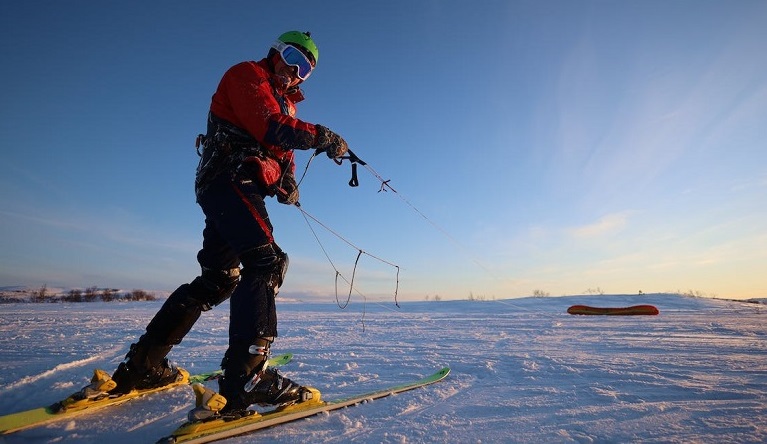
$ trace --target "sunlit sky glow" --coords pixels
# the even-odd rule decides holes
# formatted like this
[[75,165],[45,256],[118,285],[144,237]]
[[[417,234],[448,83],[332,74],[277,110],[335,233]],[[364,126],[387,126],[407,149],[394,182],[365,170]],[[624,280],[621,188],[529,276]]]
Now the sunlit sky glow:
[[[4,86],[0,123],[0,286],[107,287],[169,291],[196,276],[203,217],[193,198],[194,136],[203,131],[210,98],[223,72],[235,62],[261,59],[277,35],[290,29],[311,30],[320,50],[319,66],[305,85],[306,101],[300,104],[298,117],[333,128],[401,194],[380,191],[377,179],[360,169],[360,188],[347,187],[350,171],[321,157],[313,161],[301,188],[303,209],[359,248],[399,266],[399,299],[527,296],[537,290],[554,295],[578,294],[594,288],[609,293],[691,291],[709,296],[740,298],[767,296],[767,56],[767,3],[760,1],[545,1],[401,1],[386,2],[298,1],[288,3],[183,1],[139,4],[37,1],[4,3],[0,8],[0,77]],[[291,265],[283,296],[334,300],[336,274],[299,210],[269,202],[277,242],[290,254]],[[355,298],[392,300],[397,271],[365,255],[357,267]],[[336,268],[350,279],[357,251],[315,223],[313,227]],[[302,172],[310,153],[299,152],[297,165]]]

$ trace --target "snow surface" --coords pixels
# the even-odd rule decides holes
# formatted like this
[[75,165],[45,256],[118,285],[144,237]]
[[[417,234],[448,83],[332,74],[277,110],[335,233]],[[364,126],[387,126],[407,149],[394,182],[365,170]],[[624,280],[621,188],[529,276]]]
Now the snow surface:
[[[353,303],[345,311],[332,304],[279,303],[281,333],[273,352],[294,352],[295,358],[282,372],[297,381],[316,385],[328,399],[409,381],[448,365],[454,370],[447,380],[435,385],[226,441],[236,443],[356,442],[373,443],[441,442],[462,443],[515,442],[589,443],[594,442],[767,442],[767,305],[667,295],[591,296],[477,301],[410,302],[397,309],[393,304]],[[45,405],[85,385],[94,366],[113,370],[163,301],[143,303],[18,304],[0,305],[0,415]],[[71,442],[150,443],[174,430],[195,402],[191,389],[182,387],[90,415],[0,437],[0,443]],[[204,315],[184,342],[172,351],[171,358],[194,373],[217,368],[226,346],[228,306],[224,305]],[[660,316],[611,317],[566,315],[565,309],[574,303],[599,306],[657,305]]]

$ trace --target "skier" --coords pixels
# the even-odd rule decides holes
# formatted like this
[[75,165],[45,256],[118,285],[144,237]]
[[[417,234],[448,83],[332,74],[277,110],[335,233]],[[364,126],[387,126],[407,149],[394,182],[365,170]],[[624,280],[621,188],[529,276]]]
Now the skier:
[[[346,141],[328,128],[297,119],[295,104],[304,99],[299,85],[310,76],[318,60],[318,49],[309,32],[290,31],[280,35],[263,60],[237,63],[224,74],[212,99],[207,124],[207,134],[198,136],[198,149],[202,147],[195,183],[196,198],[205,216],[202,247],[197,256],[202,273],[190,283],[182,285],[172,293],[111,377],[118,384],[110,393],[126,393],[131,390],[164,386],[179,379],[179,370],[165,358],[173,346],[179,344],[201,315],[231,297],[229,345],[221,364],[224,374],[219,383],[220,393],[227,401],[220,413],[232,416],[242,415],[251,404],[283,405],[302,401],[310,397],[310,390],[266,367],[271,345],[277,335],[275,296],[283,282],[288,265],[288,257],[275,242],[264,198],[276,196],[280,203],[297,204],[299,195],[295,177],[294,150],[316,148],[324,151],[330,159],[343,156],[349,150]],[[212,410],[208,405],[198,405],[197,410]],[[198,411],[195,418],[204,418],[207,413]]]

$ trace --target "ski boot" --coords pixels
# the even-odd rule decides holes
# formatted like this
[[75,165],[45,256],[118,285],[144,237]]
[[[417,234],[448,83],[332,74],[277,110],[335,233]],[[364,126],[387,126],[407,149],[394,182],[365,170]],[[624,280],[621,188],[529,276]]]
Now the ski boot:
[[162,387],[182,380],[185,376],[186,372],[178,368],[166,358],[162,358],[158,364],[152,364],[152,360],[148,359],[150,347],[143,346],[141,339],[138,344],[132,344],[131,348],[124,361],[120,363],[112,378],[116,384],[115,388],[111,390],[109,394],[124,394],[134,390],[143,390]]
[[190,411],[186,418],[191,422],[208,421],[214,419],[236,419],[255,414],[254,410],[247,410],[250,405],[257,404],[263,406],[275,406],[282,408],[295,404],[311,401],[320,402],[320,391],[312,387],[301,386],[279,374],[276,369],[268,369],[263,372],[258,383],[254,386],[252,391],[248,392],[242,389],[236,393],[230,394],[231,402],[222,395],[200,384],[196,384],[192,386],[195,396],[195,408]]
[[228,405],[223,409],[224,413],[228,411],[245,410],[248,406],[255,404],[262,406],[284,406],[313,399],[313,392],[310,387],[302,386],[279,374],[276,368],[268,368],[256,373],[246,381],[244,386],[238,386],[236,390],[225,390],[227,384],[226,377],[221,377],[222,394],[228,394]]
[[220,393],[226,400],[226,405],[219,410],[222,416],[238,416],[247,415],[247,409],[250,405],[257,404],[263,406],[275,406],[279,407],[312,400],[319,401],[320,393],[314,388],[302,386],[279,374],[276,368],[267,368],[268,363],[269,349],[273,338],[259,338],[243,352],[236,347],[232,347],[228,350],[222,363],[224,374],[219,380]]

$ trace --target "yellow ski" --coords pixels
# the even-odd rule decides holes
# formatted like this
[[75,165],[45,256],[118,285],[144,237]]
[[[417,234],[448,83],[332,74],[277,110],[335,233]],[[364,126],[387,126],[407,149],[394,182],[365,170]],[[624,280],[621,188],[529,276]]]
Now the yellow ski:
[[[179,368],[179,377],[176,382],[157,388],[142,390],[135,390],[123,395],[113,395],[103,394],[90,398],[83,396],[82,391],[73,394],[65,399],[48,406],[0,416],[0,435],[8,434],[38,426],[62,419],[68,419],[86,413],[97,411],[107,407],[118,405],[139,397],[167,390],[176,387],[197,382],[213,380],[220,376],[221,370],[191,376],[186,370]],[[269,366],[279,366],[290,362],[293,356],[290,352],[275,357],[269,360]],[[105,384],[114,383],[108,374],[102,370],[95,370],[92,385],[101,381]],[[110,390],[115,386],[103,385],[98,388],[104,391]]]
[[301,419],[321,413],[355,405],[365,401],[369,401],[432,384],[445,379],[450,372],[450,368],[444,368],[429,376],[416,381],[350,397],[327,401],[321,401],[319,391],[313,391],[314,397],[308,401],[279,408],[269,412],[261,413],[254,412],[249,416],[231,420],[221,418],[203,421],[189,422],[182,425],[170,435],[158,441],[158,444],[177,444],[182,443],[197,444],[206,443],[253,432],[257,430]]

